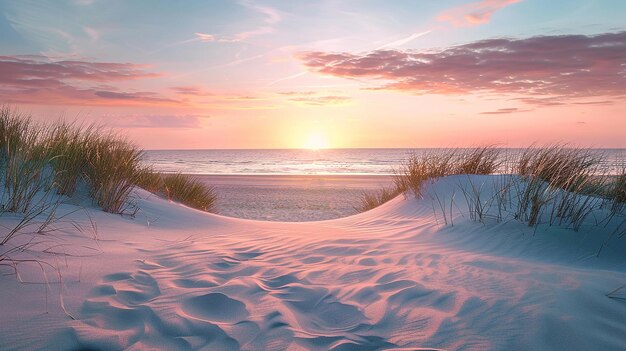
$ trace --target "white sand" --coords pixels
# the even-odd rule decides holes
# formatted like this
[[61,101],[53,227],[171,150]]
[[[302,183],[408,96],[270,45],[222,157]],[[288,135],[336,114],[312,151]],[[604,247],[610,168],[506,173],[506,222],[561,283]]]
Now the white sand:
[[[435,218],[429,193],[450,199],[454,185],[464,180],[459,177],[450,177],[429,186],[425,199],[399,197],[373,211],[346,218],[321,222],[295,223],[250,221],[207,214],[174,204],[140,191],[138,203],[141,209],[135,219],[102,213],[93,208],[88,210],[98,229],[98,242],[88,239],[90,222],[82,211],[70,216],[85,229],[83,234],[67,224],[52,235],[38,237],[43,248],[60,254],[25,252],[16,258],[38,257],[60,268],[61,284],[52,269],[46,268],[51,283],[45,285],[39,265],[27,262],[18,265],[23,284],[11,276],[0,276],[0,349],[99,350],[133,349],[204,350],[405,350],[430,349],[467,350],[624,350],[626,338],[626,300],[607,298],[605,294],[626,282],[626,240],[613,240],[598,259],[594,256],[609,229],[577,233],[567,229],[541,227],[537,232],[516,221],[480,224],[467,220],[461,200],[454,212],[454,226],[445,226]],[[474,181],[490,185],[498,176],[473,177]],[[68,313],[77,319],[73,320],[63,312],[60,296]],[[10,273],[9,267],[0,267],[3,273]],[[2,224],[12,224],[4,216]],[[73,210],[68,204],[62,210]]]

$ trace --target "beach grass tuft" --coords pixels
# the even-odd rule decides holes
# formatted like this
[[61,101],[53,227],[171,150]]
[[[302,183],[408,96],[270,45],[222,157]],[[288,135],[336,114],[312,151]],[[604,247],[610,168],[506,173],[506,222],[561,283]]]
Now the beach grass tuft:
[[405,190],[404,188],[397,186],[391,187],[384,187],[374,192],[365,192],[362,197],[359,205],[354,208],[359,212],[364,212],[380,206],[380,205],[389,201],[404,192]]
[[161,194],[164,189],[164,185],[163,176],[161,173],[157,172],[150,166],[145,166],[140,168],[138,178],[136,184],[143,189],[156,194]]
[[183,174],[177,173],[175,174],[166,174],[162,176],[166,196],[171,200],[177,201],[190,207],[209,212],[214,212],[216,203],[216,195],[213,187],[210,187],[198,180]]
[[621,172],[616,176],[614,181],[610,188],[609,194],[608,196],[612,201],[611,211],[614,213],[618,213],[624,210],[624,207],[626,207],[626,168],[622,168]]
[[[499,222],[509,214],[515,219],[534,227],[542,223],[566,227],[578,231],[592,214],[609,204],[611,216],[604,219],[596,217],[596,223],[609,221],[614,216],[622,213],[626,205],[626,169],[616,176],[609,176],[603,166],[603,153],[593,149],[572,147],[562,144],[554,144],[543,147],[532,146],[513,156],[501,154],[501,150],[493,146],[487,146],[469,149],[446,149],[411,155],[397,172],[394,181],[395,187],[364,195],[361,206],[356,209],[361,212],[371,209],[406,191],[412,191],[417,198],[422,198],[426,182],[437,178],[454,175],[481,175],[503,173],[498,185],[501,189],[484,189],[481,184],[475,184],[470,176],[465,182],[471,186],[466,188],[459,184],[461,193],[466,200],[470,219],[484,223],[486,216],[493,217]],[[435,194],[446,220],[447,203]],[[495,217],[486,212],[495,205],[497,211]],[[492,196],[484,196],[482,191],[492,191]]]
[[363,212],[376,207],[409,190],[413,192],[417,198],[422,197],[423,183],[429,180],[456,174],[491,174],[497,171],[501,165],[500,150],[494,146],[483,146],[475,148],[459,149],[454,148],[438,150],[424,153],[411,153],[407,160],[395,173],[393,188],[384,188],[374,193],[367,193],[363,195],[360,206],[356,207],[357,211]]
[[87,148],[86,157],[86,178],[90,186],[90,193],[97,205],[107,212],[116,213],[123,213],[128,207],[128,196],[140,177],[140,163],[143,152],[128,142],[115,134],[101,132],[93,135],[85,144]]
[[143,151],[121,136],[109,130],[92,125],[83,126],[64,122],[59,122],[47,125],[34,123],[29,116],[24,115],[4,105],[0,110],[0,162],[1,178],[4,188],[2,202],[2,211],[26,213],[35,201],[40,201],[43,193],[47,195],[50,189],[54,189],[58,195],[73,196],[81,183],[86,185],[95,204],[107,212],[122,213],[130,207],[129,196],[134,186],[140,186],[151,192],[162,194],[173,200],[183,202],[189,206],[204,210],[213,210],[215,206],[215,197],[213,189],[184,175],[165,176],[155,172],[151,168],[142,164]]

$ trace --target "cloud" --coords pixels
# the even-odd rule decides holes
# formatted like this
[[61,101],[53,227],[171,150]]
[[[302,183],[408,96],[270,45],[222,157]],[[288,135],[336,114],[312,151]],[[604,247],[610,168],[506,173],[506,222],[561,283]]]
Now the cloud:
[[156,93],[148,92],[124,92],[102,91],[95,91],[94,94],[95,95],[102,98],[114,100],[128,100],[132,101],[154,103],[163,102],[167,102],[176,103],[177,101],[173,99],[158,97]]
[[288,91],[284,92],[278,92],[278,94],[288,96],[292,96],[296,95],[301,96],[307,96],[317,94],[315,91]]
[[432,30],[428,30],[422,32],[414,33],[407,37],[388,43],[378,47],[374,50],[380,50],[385,49],[391,47],[396,47],[401,46],[413,40],[428,34],[432,32]]
[[96,81],[128,80],[159,76],[159,74],[148,72],[146,71],[147,65],[140,65],[128,63],[94,62],[71,60],[67,60],[53,61],[44,56],[32,55],[18,55],[16,56],[0,56],[0,79],[6,84],[29,81],[30,80],[36,82],[43,79],[58,80],[63,80],[68,79],[73,80]]
[[195,41],[229,43],[241,42],[254,37],[271,33],[274,31],[274,25],[278,23],[282,20],[282,17],[278,11],[273,8],[256,4],[250,1],[241,1],[241,5],[258,13],[263,16],[263,25],[251,30],[240,32],[230,36],[222,36],[218,37],[214,35],[205,33],[195,32],[196,38],[179,42],[183,44]]
[[193,34],[195,34],[197,39],[203,42],[208,42],[215,41],[216,39],[214,35],[203,33],[197,32]]
[[471,26],[488,23],[495,12],[502,8],[512,4],[520,2],[522,0],[482,0],[450,9],[440,14],[437,18],[440,21],[449,22],[455,26]]
[[154,115],[132,114],[130,115],[103,115],[102,117],[106,119],[108,125],[112,127],[123,128],[166,128],[170,129],[175,128],[199,128],[201,119],[206,118],[209,116],[192,114],[180,115]]
[[153,78],[161,75],[146,71],[147,66],[128,63],[96,62],[73,60],[63,60],[55,61],[42,56],[34,55],[27,56],[0,56],[0,99],[4,102],[50,105],[102,105],[121,104],[126,105],[149,104],[177,104],[176,100],[162,97],[152,92],[137,92],[119,91],[111,86],[118,86],[123,82],[133,81],[146,78]]
[[265,17],[265,22],[268,24],[275,24],[281,21],[282,17],[278,11],[273,8],[256,4],[250,1],[242,1],[241,4],[255,11],[264,15]]
[[303,52],[297,56],[310,71],[332,76],[382,82],[373,89],[397,90],[419,94],[456,94],[479,93],[512,94],[524,102],[542,106],[562,104],[564,99],[602,97],[604,101],[626,96],[626,31],[588,36],[582,35],[543,36],[522,39],[490,39],[438,50],[424,51],[406,51],[394,50],[374,51],[362,54],[323,52]]
[[507,114],[515,113],[526,112],[531,111],[529,110],[522,110],[518,108],[500,108],[495,111],[491,111],[481,112],[480,114],[490,115]]
[[285,81],[297,78],[302,76],[308,73],[307,71],[301,71],[301,72],[277,79],[269,83],[268,86],[271,86],[283,81]]
[[191,86],[177,86],[169,88],[178,94],[182,95],[199,96],[213,96],[214,94],[199,87]]

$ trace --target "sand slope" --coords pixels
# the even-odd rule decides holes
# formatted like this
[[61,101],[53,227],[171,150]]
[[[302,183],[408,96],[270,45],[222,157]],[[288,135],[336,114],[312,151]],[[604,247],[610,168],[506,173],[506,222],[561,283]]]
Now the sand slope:
[[[477,224],[456,213],[454,226],[443,226],[433,213],[432,199],[398,198],[367,213],[332,221],[297,223],[247,221],[206,214],[139,192],[141,212],[133,219],[91,211],[92,220],[98,223],[98,244],[73,229],[60,230],[54,239],[62,243],[62,259],[41,252],[41,258],[55,260],[63,273],[62,284],[52,281],[46,294],[39,267],[28,263],[19,266],[22,278],[33,283],[19,283],[11,276],[0,277],[0,349],[43,349],[292,350],[523,350],[624,350],[626,343],[626,301],[605,297],[606,293],[626,282],[626,246],[622,240],[613,242],[598,259],[595,255],[603,233],[576,233],[565,229],[545,228],[536,232],[517,222]],[[443,179],[428,189],[449,197],[450,184],[460,179]],[[60,309],[60,295],[63,301],[70,318]],[[78,212],[75,221],[87,221]],[[493,177],[476,178],[489,183]]]

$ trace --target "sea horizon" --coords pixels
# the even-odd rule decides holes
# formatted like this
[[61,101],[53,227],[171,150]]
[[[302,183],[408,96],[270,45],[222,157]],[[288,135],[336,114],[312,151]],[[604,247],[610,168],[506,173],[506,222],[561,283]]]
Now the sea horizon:
[[[331,148],[315,150],[305,149],[204,149],[182,150],[146,150],[143,161],[151,166],[157,171],[165,173],[181,173],[199,175],[318,175],[334,176],[349,175],[353,176],[362,175],[394,175],[412,154],[417,154],[452,148]],[[626,148],[597,148],[588,150],[599,153],[602,160],[602,170],[611,173],[616,173],[626,166]],[[505,164],[527,148],[500,148],[502,161]],[[499,170],[504,174],[506,166]]]

